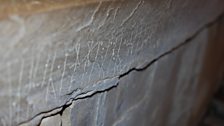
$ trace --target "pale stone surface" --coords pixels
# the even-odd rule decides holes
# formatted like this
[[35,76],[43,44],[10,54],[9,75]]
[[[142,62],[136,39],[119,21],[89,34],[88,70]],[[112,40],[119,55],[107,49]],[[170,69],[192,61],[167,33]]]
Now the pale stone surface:
[[138,71],[133,71],[119,79],[119,85],[107,91],[101,92],[89,98],[77,100],[63,112],[62,117],[65,116],[68,120],[62,125],[83,126],[146,126],[150,125],[155,126],[196,126],[200,119],[200,117],[203,113],[203,108],[205,108],[209,98],[213,93],[218,85],[219,74],[224,72],[224,67],[219,64],[224,64],[223,60],[224,56],[223,44],[223,37],[221,33],[224,31],[223,23],[219,24],[221,20],[208,29],[205,29],[188,43],[182,46],[157,60],[146,69]]
[[[82,100],[74,103],[71,115],[72,126],[80,125],[83,126],[146,126],[150,125],[153,126],[197,126],[198,121],[200,120],[200,116],[203,112],[202,108],[204,108],[217,85],[217,81],[221,72],[223,71],[223,67],[219,65],[223,63],[224,51],[219,52],[223,48],[217,48],[218,46],[223,47],[223,35],[211,36],[220,32],[220,33],[224,30],[224,26],[222,31],[218,30],[214,33],[207,29],[201,33],[189,43],[184,46],[161,58],[150,66],[150,67],[142,71],[134,71],[120,79],[119,84],[116,88],[96,95],[91,98]],[[213,64],[205,65],[204,61],[209,60],[207,59],[215,61]],[[217,28],[217,27],[213,26],[213,30]],[[222,38],[220,42],[220,40],[218,36]],[[213,50],[215,46],[217,50]],[[217,56],[216,59],[212,57]]]
[[71,106],[67,108],[63,111],[61,118],[62,122],[62,126],[72,126],[71,123],[71,107],[73,106]]
[[[35,125],[39,123],[42,118],[60,112],[62,108],[65,104],[71,104],[72,100],[88,97],[99,91],[104,91],[118,85],[119,80],[119,76],[127,72],[133,68],[141,68],[165,53],[181,44],[187,39],[197,32],[208,23],[213,21],[223,12],[224,0],[190,0],[186,1],[182,0],[163,1],[149,0],[142,1],[138,0],[125,0],[123,1],[118,1],[96,2],[72,8],[59,10],[26,16],[12,15],[8,18],[0,20],[0,28],[5,30],[0,30],[0,85],[0,124],[5,125],[16,125],[20,124],[31,125]],[[94,111],[86,111],[79,115],[71,115],[83,117],[86,114],[92,115]],[[85,107],[95,109],[91,104],[86,106],[80,107],[80,111]],[[97,119],[88,118],[90,122]],[[104,118],[101,113],[98,118]],[[94,122],[99,125],[103,122]],[[97,103],[93,98],[93,104]],[[87,102],[92,102],[88,98]],[[79,121],[75,122],[71,123],[79,123]]]
[[57,116],[53,116],[43,119],[40,125],[41,126],[61,126],[61,119],[60,115],[55,115]]

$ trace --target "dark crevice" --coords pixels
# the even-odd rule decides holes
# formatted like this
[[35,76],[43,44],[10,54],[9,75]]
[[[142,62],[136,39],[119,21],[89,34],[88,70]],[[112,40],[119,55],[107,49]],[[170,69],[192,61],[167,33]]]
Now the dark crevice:
[[[207,28],[211,27],[211,26],[217,22],[222,18],[224,17],[224,13],[221,14],[221,15],[216,18],[216,19],[209,23],[205,25],[194,33],[191,37],[188,38],[183,42],[160,55],[149,62],[148,64],[141,68],[133,68],[122,74],[117,77],[120,79],[130,74],[130,73],[135,71],[140,72],[145,70],[155,63],[156,62],[162,58],[172,53],[178,49],[184,46],[189,43],[198,36],[201,32]],[[48,111],[43,112],[39,113],[33,117],[26,121],[22,122],[17,125],[20,125],[25,124],[30,122],[34,119],[39,116],[43,115],[38,124],[38,126],[40,126],[41,123],[43,119],[53,116],[58,115],[58,114],[62,116],[65,109],[69,107],[72,103],[73,102],[78,100],[85,99],[91,97],[96,94],[109,91],[110,90],[117,87],[120,84],[118,84],[104,90],[99,91],[95,91],[95,92],[89,95],[85,95],[82,97],[75,98],[71,98],[72,101],[71,103],[67,103],[65,105],[54,108]],[[51,113],[52,112],[58,109],[62,109],[57,112],[50,114],[46,116],[45,117],[43,114]],[[69,95],[73,93],[74,92],[67,94]],[[84,92],[83,94],[82,92],[81,95],[86,93]],[[80,95],[80,94],[78,95],[79,97]],[[62,121],[61,124],[62,126]]]
[[62,116],[65,109],[69,107],[71,104],[66,105],[62,106],[62,110],[59,112],[60,116]]
[[61,111],[57,113],[53,113],[49,115],[45,116],[43,116],[40,120],[40,122],[38,122],[37,126],[40,126],[43,119],[50,117],[55,116],[59,114],[60,114]]

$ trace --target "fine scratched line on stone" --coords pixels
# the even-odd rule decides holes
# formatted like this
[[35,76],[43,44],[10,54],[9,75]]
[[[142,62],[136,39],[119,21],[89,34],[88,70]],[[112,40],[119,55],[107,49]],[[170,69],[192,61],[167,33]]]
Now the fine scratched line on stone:
[[67,62],[67,61],[69,54],[67,53],[65,53],[65,57],[63,69],[62,76],[61,77],[60,90],[59,89],[60,93],[58,94],[61,94],[63,85],[63,82],[66,70]]
[[50,54],[48,54],[47,62],[46,63],[44,67],[44,72],[42,81],[41,86],[42,87],[43,87],[45,82],[47,71],[47,67],[50,60]]
[[80,65],[79,57],[80,49],[80,43],[76,43],[75,47],[76,57],[75,63],[69,68],[75,67],[73,69],[72,75],[70,80],[70,84],[69,91],[71,90],[73,82],[76,80],[74,79],[73,79],[75,72],[76,74],[77,66]]
[[116,126],[122,123],[122,121],[128,118],[130,118],[129,113],[134,110],[140,107],[143,103],[147,101],[146,99],[148,98],[148,95],[144,95],[144,97],[142,99],[132,106],[125,112],[124,113],[116,122],[113,122],[115,123],[111,126]]
[[97,29],[99,30],[100,29],[104,26],[106,21],[107,21],[110,16],[112,11],[114,8],[111,7],[111,4],[110,4],[107,10],[106,15],[102,22],[100,24]]
[[100,63],[97,63],[98,67],[99,69],[100,67],[100,74],[101,72],[103,79],[105,77],[105,73],[103,67]]
[[117,16],[120,9],[121,9],[121,5],[124,1],[125,0],[120,0],[119,5],[118,4],[114,12],[113,21],[114,22]]
[[37,77],[37,73],[39,69],[40,60],[41,56],[41,54],[43,51],[43,47],[39,49],[40,51],[39,50],[38,54],[35,67],[33,76],[36,77]]
[[47,102],[48,101],[48,97],[49,91],[50,86],[52,86],[52,89],[54,94],[55,100],[56,98],[56,93],[53,81],[53,71],[56,58],[56,50],[53,57],[53,59],[50,70],[50,79],[49,77],[47,88],[45,101]]
[[[95,62],[96,61],[99,54],[100,47],[102,44],[102,42],[97,42],[97,48],[96,55],[94,59],[94,60]],[[95,63],[94,61],[92,65],[91,68],[91,70],[88,78],[88,82],[90,82],[93,71],[95,64]]]
[[74,45],[74,46],[76,57],[76,59],[74,63],[69,67],[70,69],[74,67],[76,67],[72,70],[75,72],[77,64],[78,65],[80,65],[80,59],[79,61],[80,52],[80,48],[81,46],[79,42]]
[[[130,117],[127,115],[132,111],[136,109],[145,102],[149,101],[146,99],[149,98],[150,98],[151,94],[150,96],[151,91],[149,90],[147,91],[149,92],[145,92],[145,93],[142,99],[141,99],[135,104],[130,107],[124,112],[122,113],[125,113],[120,116],[118,120],[114,122],[112,126],[116,126],[122,122],[124,120]],[[153,89],[152,88],[154,79],[153,81],[153,79],[155,75],[157,67],[158,67],[158,62],[155,62],[154,67],[152,67],[152,69],[150,73],[151,73],[149,79],[150,77],[150,81],[147,83],[148,85],[147,89]]]
[[113,18],[113,23],[115,21],[116,17],[118,14],[118,12],[120,8],[121,4],[119,5],[118,6],[115,10]]
[[76,32],[78,32],[90,26],[93,22],[96,17],[96,15],[99,11],[102,4],[102,0],[101,2],[99,2],[98,6],[97,6],[92,15],[89,21],[85,24],[76,29]]
[[140,6],[140,5],[144,3],[144,1],[140,1],[137,5],[128,16],[128,17],[123,20],[120,26],[122,26],[128,22],[128,19],[129,21],[134,14],[135,14],[137,10]]
[[[102,66],[104,66],[106,60],[106,56],[107,57],[110,45],[108,44],[106,47],[106,51],[102,62]],[[104,46],[103,49],[104,50],[105,50]]]
[[97,102],[95,112],[95,116],[94,120],[95,126],[100,126],[98,124],[99,116],[99,112],[100,108],[98,108],[102,106],[100,106],[101,98],[103,94],[99,94],[98,99],[97,97]]
[[[18,101],[22,100],[21,99],[21,91],[22,83],[24,68],[24,60],[22,59],[21,63],[21,67],[19,77],[19,87],[18,85],[19,89],[18,87],[18,94],[19,92],[18,97]],[[17,122],[21,121],[20,120],[20,113],[19,113],[17,118]],[[20,104],[19,103],[18,105],[19,111],[21,108]]]
[[94,41],[89,41],[88,44],[88,52],[86,56],[84,56],[83,60],[80,62],[87,62],[87,65],[90,65],[90,56],[92,51],[98,46],[99,42],[94,43]]
[[95,126],[104,126],[104,124],[105,120],[104,122],[105,116],[105,107],[104,107],[106,99],[107,93],[108,92],[104,92],[101,94],[99,94],[97,101],[97,107],[95,117]]
[[13,103],[12,99],[12,95],[11,97],[12,93],[12,83],[11,76],[12,78],[11,68],[11,64],[9,63],[7,64],[8,70],[7,68],[8,76],[8,83],[9,87],[8,91],[9,95],[9,107],[8,105],[9,109],[9,125],[11,126],[12,124],[12,101]]
[[34,64],[34,52],[32,47],[31,51],[31,55],[32,53],[31,58],[31,67],[29,71],[29,78],[28,76],[29,80],[29,87],[28,91],[30,91],[32,89],[33,85],[33,81],[31,80],[33,80],[33,76]]
[[55,99],[56,99],[57,95],[56,97],[56,92],[53,81],[53,72],[56,59],[57,53],[57,51],[55,51],[53,60],[51,68],[51,73],[50,71],[51,75],[49,80],[50,82],[50,83],[52,86],[53,91]]

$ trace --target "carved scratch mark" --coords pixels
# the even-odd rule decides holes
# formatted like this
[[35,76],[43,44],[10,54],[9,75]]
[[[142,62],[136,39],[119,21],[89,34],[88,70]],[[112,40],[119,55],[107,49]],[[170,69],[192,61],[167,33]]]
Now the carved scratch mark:
[[50,54],[48,54],[47,62],[46,63],[44,69],[44,73],[41,85],[41,87],[43,87],[45,83],[47,71],[49,62],[50,62]]
[[9,95],[8,93],[9,97],[9,125],[11,126],[12,124],[12,102],[13,102],[12,98],[11,94],[12,96],[12,83],[11,76],[12,78],[11,71],[11,64],[9,63],[7,64],[8,70],[7,68],[8,78],[8,83],[9,87],[8,91]]
[[149,96],[147,95],[145,95],[141,100],[132,106],[125,112],[124,113],[116,122],[113,122],[115,123],[111,126],[116,126],[122,122],[124,120],[128,118],[130,118],[130,116],[127,116],[131,113],[130,112],[142,106],[142,105],[146,100],[147,102],[146,98]]
[[[18,93],[18,99],[20,102],[21,98],[21,91],[22,83],[24,68],[24,60],[22,60],[21,63],[21,67],[19,76],[19,80]],[[17,118],[17,122],[21,121],[20,120],[20,112],[19,113],[19,114]],[[20,104],[18,104],[18,109],[20,110],[21,108]]]
[[[97,49],[94,61],[96,61],[99,54],[100,47],[102,44],[102,42],[97,42]],[[95,62],[93,62],[93,64],[91,68],[90,74],[89,75],[88,82],[90,82],[93,70],[94,66],[95,66]]]
[[[117,37],[116,39],[116,46],[117,44],[118,43],[119,43],[118,46],[118,49],[117,49],[115,57],[116,57],[115,60],[114,72],[115,71],[119,71],[119,67],[121,62],[120,54],[121,44],[122,46],[122,41],[118,41]],[[117,47],[116,47],[116,48],[117,48]]]
[[97,64],[100,69],[100,74],[101,72],[103,79],[105,76],[105,72],[103,71],[105,71],[100,63],[97,63]]
[[106,15],[106,16],[103,20],[101,24],[99,25],[97,29],[99,30],[100,29],[104,26],[105,22],[107,21],[110,16],[113,9],[112,7],[111,9],[111,5],[110,5],[107,10]]
[[113,19],[113,23],[115,21],[117,14],[118,16],[118,12],[120,8],[119,5],[115,10]]
[[90,26],[93,22],[96,17],[96,15],[100,9],[101,5],[102,5],[102,1],[100,2],[99,2],[98,6],[97,6],[92,15],[89,21],[85,24],[76,29],[76,32],[78,32]]
[[121,50],[122,42],[123,42],[122,39],[124,38],[122,38],[119,44],[119,46],[117,52],[117,59],[119,63],[118,66],[121,62],[120,51]]
[[97,46],[98,44],[96,54],[94,60],[95,62],[97,59],[99,54],[100,46],[102,46],[103,42],[102,41],[98,42]]
[[99,112],[100,108],[98,107],[102,107],[100,105],[102,94],[100,94],[100,95],[97,99],[96,107],[95,112],[95,119],[94,117],[95,126],[100,126],[98,125],[98,121],[99,119],[98,120],[99,116]]
[[96,112],[95,117],[95,121],[94,119],[95,125],[96,126],[104,126],[104,121],[105,113],[105,109],[102,108],[105,108],[104,105],[106,99],[107,93],[108,92],[104,92],[101,94],[100,95],[97,100],[97,103],[96,107],[97,105],[96,109],[95,114]]
[[73,48],[75,49],[76,57],[76,59],[74,63],[69,67],[70,69],[74,67],[73,71],[75,72],[77,64],[78,65],[80,65],[79,55],[80,51],[80,43],[76,43]]
[[113,21],[114,22],[116,18],[121,7],[122,2],[124,2],[124,0],[120,0],[119,5],[117,5],[117,7],[114,12]]
[[87,62],[87,65],[90,65],[90,55],[94,48],[98,46],[97,45],[100,43],[98,42],[97,41],[94,45],[94,41],[89,41],[88,44],[88,51],[87,55],[83,58],[82,62],[86,62],[85,63]]
[[136,13],[137,9],[141,6],[140,5],[144,3],[144,1],[140,1],[137,5],[131,12],[128,16],[128,17],[125,18],[122,22],[120,26],[122,26],[128,22],[128,20],[130,20],[132,16]]
[[52,90],[55,98],[56,100],[56,92],[53,81],[53,71],[56,58],[56,50],[53,57],[53,60],[51,66],[50,73],[50,77],[48,81],[48,85],[47,88],[45,101],[47,102],[48,101],[48,97],[50,85],[52,88]]
[[86,68],[87,64],[88,63],[84,62],[83,73],[81,77],[81,81],[82,79],[81,84],[81,86],[84,82],[84,80],[83,79],[86,73]]
[[66,70],[67,61],[69,54],[67,53],[65,53],[65,58],[64,63],[63,70],[61,78],[60,88],[59,92],[60,90],[60,95],[62,92],[63,82]]
[[33,77],[34,63],[34,54],[33,56],[34,52],[32,50],[31,54],[32,52],[31,61],[31,65],[29,73],[29,87],[28,91],[30,91],[33,86],[33,82],[32,81]]
[[80,43],[76,43],[75,48],[76,55],[76,59],[74,64],[72,64],[70,68],[74,67],[70,82],[69,92],[71,90],[73,82],[76,80],[74,79],[73,78],[75,73],[77,69],[77,66],[81,65],[80,64],[79,58],[80,48]]
[[[134,104],[124,112],[123,112],[124,114],[119,117],[120,118],[116,121],[114,123],[112,126],[116,126],[122,122],[124,120],[128,118],[130,118],[130,116],[128,116],[130,112],[142,106],[143,103],[144,105],[144,102],[149,102],[149,99],[151,95],[150,93],[152,92],[149,90],[146,91],[148,92],[145,92],[143,97],[137,102],[135,103],[137,104]],[[158,67],[158,63],[156,61],[153,68],[152,66],[152,69],[150,73],[151,73],[149,77],[150,79],[151,80],[147,83],[146,87],[147,86],[146,88],[148,89],[152,89],[154,79],[153,81],[153,79],[156,73],[157,67]]]
[[39,71],[39,67],[41,55],[42,51],[43,53],[43,48],[41,48],[38,55],[35,67],[33,76],[36,77],[37,75],[38,69]]

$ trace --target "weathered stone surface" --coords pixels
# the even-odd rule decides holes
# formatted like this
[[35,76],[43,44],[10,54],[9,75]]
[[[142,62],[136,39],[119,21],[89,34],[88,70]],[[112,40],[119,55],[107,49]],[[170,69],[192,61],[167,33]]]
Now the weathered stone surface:
[[67,108],[63,111],[61,118],[62,122],[62,126],[66,126],[64,125],[68,126],[72,126],[71,123],[71,110],[72,106],[71,106]]
[[60,115],[55,115],[57,116],[53,116],[43,119],[41,123],[41,126],[61,126],[61,119]]
[[203,108],[205,108],[209,98],[213,93],[218,85],[218,81],[220,77],[219,74],[224,72],[223,66],[219,64],[223,64],[224,52],[221,47],[223,46],[223,38],[222,33],[224,29],[223,24],[218,24],[223,21],[219,21],[214,25],[203,31],[184,46],[181,47],[164,56],[145,69],[137,71],[133,71],[126,75],[120,78],[118,86],[104,92],[100,92],[93,96],[88,98],[75,101],[63,112],[62,117],[67,117],[66,122],[62,125],[83,126],[111,126],[109,125],[118,126],[134,126],[138,125],[142,126],[146,125],[161,126],[167,125],[168,126],[189,126],[196,125],[200,119],[199,117],[204,113]]
[[71,7],[82,6],[88,4],[99,2],[112,1],[110,0],[28,0],[30,1],[24,0],[20,1],[10,0],[0,0],[0,18],[5,18],[11,15],[21,15],[25,16],[43,12],[50,11],[67,8]]
[[[0,25],[1,29],[0,34],[0,81],[1,85],[0,92],[0,125],[16,125],[20,124],[29,125],[36,125],[44,118],[61,111],[63,106],[71,104],[72,100],[76,100],[90,96],[97,92],[107,90],[118,85],[121,75],[134,68],[142,68],[147,64],[182,44],[187,39],[218,17],[223,11],[224,2],[221,0],[194,0],[182,1],[184,0],[161,1],[149,0],[145,1],[135,0],[125,0],[123,1],[110,1],[87,3],[76,7],[35,14],[29,16],[11,15],[7,18],[1,20]],[[81,110],[85,107],[95,109],[91,105],[80,107]],[[86,115],[91,115],[94,111],[86,111]],[[80,115],[71,115],[78,116],[82,119],[85,114],[84,112]],[[85,123],[85,121],[72,122],[74,126],[77,123]],[[163,70],[169,73],[170,69],[165,67]],[[88,118],[90,122],[97,119]],[[99,124],[104,123],[96,121],[94,124]],[[144,97],[142,92],[139,97]],[[98,103],[93,99],[93,104]],[[104,118],[100,113],[99,118]],[[107,120],[110,121],[117,121],[116,117],[114,120]],[[202,44],[201,49],[206,45]],[[114,97],[112,93],[109,97]],[[167,94],[164,93],[161,98]],[[92,102],[89,98],[87,101]],[[175,65],[171,63],[170,66]],[[165,87],[169,85],[164,84]],[[131,102],[129,108],[132,104]]]
[[[196,126],[205,107],[214,90],[215,90],[218,84],[217,81],[221,72],[223,71],[223,67],[220,64],[224,63],[222,58],[224,58],[224,51],[217,46],[223,47],[223,35],[213,35],[221,32],[224,30],[223,24],[222,30],[213,31],[221,25],[215,25],[210,30],[206,29],[189,43],[182,47],[163,57],[154,63],[147,69],[140,71],[134,71],[120,79],[118,86],[107,92],[100,93],[91,98],[82,100],[74,103],[71,116],[72,125],[93,126],[101,126],[105,125],[120,126],[134,126],[138,125],[143,126],[147,125],[158,126]],[[207,62],[212,59],[212,64]],[[214,50],[215,47],[218,50]]]

